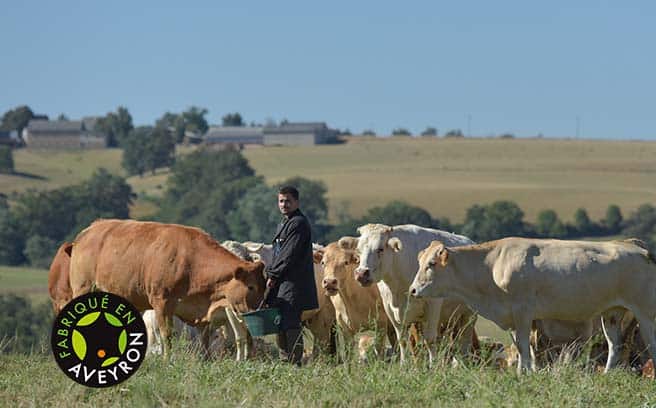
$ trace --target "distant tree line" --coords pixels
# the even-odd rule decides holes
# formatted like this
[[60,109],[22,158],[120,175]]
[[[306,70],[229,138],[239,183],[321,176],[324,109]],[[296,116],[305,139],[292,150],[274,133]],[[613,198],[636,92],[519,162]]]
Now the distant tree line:
[[[160,210],[148,219],[202,227],[218,240],[230,239],[269,242],[281,218],[275,203],[276,191],[279,186],[289,184],[297,186],[301,193],[302,209],[312,222],[314,240],[323,244],[345,235],[354,235],[358,226],[368,223],[399,224],[415,224],[463,234],[479,242],[514,236],[572,239],[586,237],[599,237],[619,235],[641,238],[653,246],[656,242],[656,208],[649,204],[642,205],[625,220],[618,205],[609,205],[603,220],[592,221],[583,207],[576,210],[572,223],[562,221],[556,212],[548,209],[540,212],[535,223],[527,222],[520,207],[512,201],[498,201],[488,204],[477,204],[468,208],[462,224],[454,224],[447,218],[433,216],[425,209],[399,201],[369,208],[362,217],[352,217],[344,212],[336,223],[329,222],[326,184],[301,177],[290,178],[272,186],[267,185],[262,177],[258,176],[238,150],[215,151],[201,148],[173,163],[164,196],[156,201]],[[69,240],[96,218],[127,218],[134,194],[124,179],[100,169],[88,180],[80,184],[49,191],[29,191],[13,197],[14,205],[10,208],[5,197],[0,197],[0,263],[13,265],[27,263],[37,266],[47,266],[58,245],[65,239]]]
[[90,179],[79,184],[48,191],[39,191],[31,190],[13,197],[14,204],[10,207],[6,197],[0,197],[0,264],[9,265],[17,265],[27,263],[39,267],[48,266],[58,247],[64,240],[72,240],[76,234],[97,218],[129,218],[129,206],[134,198],[130,185],[121,177],[112,174],[101,168],[96,171]]

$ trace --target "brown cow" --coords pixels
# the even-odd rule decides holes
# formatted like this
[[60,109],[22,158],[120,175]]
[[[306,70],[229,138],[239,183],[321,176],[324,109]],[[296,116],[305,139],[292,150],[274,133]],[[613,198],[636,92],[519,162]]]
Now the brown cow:
[[48,288],[53,307],[55,314],[58,314],[61,309],[72,299],[72,292],[69,281],[69,271],[71,252],[73,245],[65,241],[59,248],[51,264],[48,277]]
[[262,274],[264,266],[261,262],[251,263],[241,259],[222,247],[206,233],[200,229],[173,224],[127,220],[100,220],[95,222],[76,237],[71,259],[70,282],[74,297],[91,291],[95,288],[122,296],[132,303],[138,310],[154,309],[162,336],[165,340],[165,354],[169,346],[173,315],[177,316],[190,325],[199,326],[203,334],[202,343],[206,350],[209,340],[209,323],[225,316],[225,307],[232,307],[241,313],[256,308],[263,297],[265,282]]
[[317,253],[322,256],[321,260],[324,270],[324,276],[322,284],[323,289],[330,299],[335,309],[336,321],[345,337],[345,344],[352,345],[354,336],[361,330],[370,329],[377,329],[381,332],[376,338],[375,343],[377,354],[381,359],[385,356],[384,341],[385,335],[389,336],[390,344],[395,345],[395,334],[385,312],[378,288],[375,284],[364,288],[354,279],[354,271],[358,264],[357,251],[342,248],[336,243],[332,243]]

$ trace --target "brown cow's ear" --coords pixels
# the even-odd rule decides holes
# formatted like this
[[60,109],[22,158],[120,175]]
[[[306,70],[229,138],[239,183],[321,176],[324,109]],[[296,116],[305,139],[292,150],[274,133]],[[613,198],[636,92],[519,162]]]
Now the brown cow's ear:
[[324,251],[322,250],[318,250],[313,252],[313,262],[316,264],[322,263],[321,262],[324,255]]

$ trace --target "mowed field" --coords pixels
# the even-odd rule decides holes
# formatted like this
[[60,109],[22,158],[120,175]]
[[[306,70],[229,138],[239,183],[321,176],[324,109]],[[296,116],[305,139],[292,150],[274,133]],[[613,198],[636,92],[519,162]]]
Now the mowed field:
[[427,209],[434,216],[445,216],[456,222],[462,222],[468,207],[503,199],[517,202],[526,214],[526,220],[533,222],[541,209],[555,209],[562,219],[571,220],[576,208],[585,207],[593,220],[603,217],[608,204],[617,204],[627,214],[642,203],[656,203],[656,142],[526,139],[436,139],[395,137],[386,139],[351,138],[348,144],[301,148],[295,147],[262,148],[246,150],[245,155],[258,173],[264,175],[270,184],[297,174],[326,182],[332,210],[343,202],[349,202],[352,215],[360,215],[373,206],[383,205],[396,198]]
[[[467,208],[475,204],[483,204],[502,199],[516,201],[525,212],[527,221],[533,222],[541,209],[554,209],[563,220],[571,220],[577,207],[584,207],[593,219],[600,219],[609,204],[619,204],[625,216],[642,203],[656,203],[656,142],[579,140],[519,139],[368,138],[352,137],[346,144],[305,147],[261,147],[245,149],[243,153],[257,173],[273,184],[295,175],[326,182],[331,219],[335,221],[337,209],[346,206],[353,217],[361,215],[370,207],[383,205],[392,200],[400,199],[427,209],[434,216],[448,217],[455,222],[462,222]],[[49,189],[79,182],[89,177],[97,167],[106,167],[110,172],[125,176],[120,164],[122,152],[118,149],[68,152],[48,151],[32,151],[22,148],[14,153],[17,175],[0,175],[0,192],[24,191],[29,188]],[[128,181],[139,196],[132,211],[134,217],[152,214],[157,209],[144,196],[161,196],[166,188],[168,169],[159,169],[155,175],[129,177]],[[193,148],[179,147],[178,154],[183,155]]]

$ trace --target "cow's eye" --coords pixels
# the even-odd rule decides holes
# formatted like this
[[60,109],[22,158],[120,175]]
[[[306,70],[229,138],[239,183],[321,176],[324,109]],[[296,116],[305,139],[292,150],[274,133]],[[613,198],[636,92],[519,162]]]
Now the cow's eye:
[[248,289],[249,291],[253,291],[255,289],[253,285],[248,285]]
[[429,268],[435,266],[436,262],[435,264],[435,261],[430,261],[428,265],[429,265]]
[[380,254],[381,253],[382,253],[384,249],[382,248],[380,248],[375,251]]

